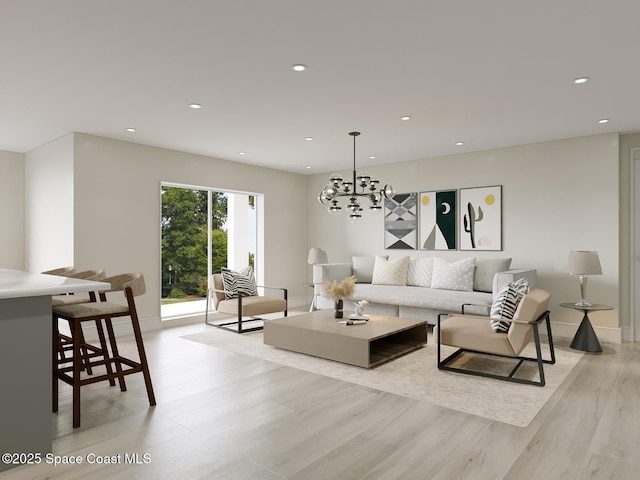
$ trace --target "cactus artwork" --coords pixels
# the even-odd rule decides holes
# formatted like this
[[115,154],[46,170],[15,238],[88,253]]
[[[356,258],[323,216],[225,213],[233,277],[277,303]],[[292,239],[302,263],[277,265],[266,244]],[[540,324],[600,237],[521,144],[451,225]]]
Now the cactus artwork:
[[458,220],[461,244],[460,250],[488,250],[498,251],[502,249],[502,185],[460,189],[460,206],[461,213]]
[[476,248],[475,231],[475,224],[480,221],[484,218],[484,214],[481,206],[478,206],[478,211],[477,216],[474,208],[472,203],[468,202],[467,206],[468,214],[464,214],[464,231],[470,234],[471,247],[475,249]]

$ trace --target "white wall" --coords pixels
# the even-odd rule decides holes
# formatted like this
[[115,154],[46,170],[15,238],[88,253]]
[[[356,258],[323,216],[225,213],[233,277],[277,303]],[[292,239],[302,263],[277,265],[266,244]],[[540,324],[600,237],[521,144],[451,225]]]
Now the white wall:
[[24,182],[24,155],[19,153],[0,151],[0,268],[20,270],[24,269]]
[[26,257],[25,266],[27,271],[38,272],[55,268],[74,265],[73,240],[74,217],[73,212],[74,196],[73,133],[28,152],[25,156],[25,253]]
[[264,284],[290,288],[290,296],[305,295],[307,240],[305,202],[299,200],[307,197],[306,178],[300,175],[185,153],[76,133],[74,137],[75,177],[75,265],[84,268],[103,268],[110,274],[137,271],[144,273],[148,292],[136,301],[142,318],[160,318],[160,183],[165,182],[208,187],[224,190],[260,193],[264,195],[264,228],[265,232],[264,271]]
[[618,134],[606,134],[595,136],[442,157],[377,167],[367,167],[367,171],[385,183],[391,183],[399,193],[430,191],[494,185],[503,185],[503,252],[436,252],[401,250],[383,250],[383,217],[365,213],[361,224],[351,225],[345,216],[331,217],[315,198],[327,181],[329,174],[315,175],[309,178],[308,210],[309,214],[309,243],[327,250],[330,262],[349,261],[352,255],[389,254],[392,258],[404,255],[423,256],[435,255],[451,260],[472,256],[480,258],[513,257],[512,266],[538,269],[539,286],[552,292],[552,321],[574,323],[581,321],[580,313],[559,307],[559,303],[579,299],[578,280],[565,274],[568,251],[577,249],[598,250],[604,275],[589,278],[588,298],[592,301],[616,306],[616,311],[595,313],[591,318],[595,325],[618,328],[618,279],[619,225]]

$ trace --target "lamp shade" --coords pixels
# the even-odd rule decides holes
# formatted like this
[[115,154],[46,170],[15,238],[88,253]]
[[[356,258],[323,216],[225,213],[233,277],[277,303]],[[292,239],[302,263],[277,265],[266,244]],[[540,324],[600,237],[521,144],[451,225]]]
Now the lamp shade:
[[602,271],[597,251],[570,251],[567,266],[567,272],[574,275],[591,275],[602,274]]
[[309,249],[308,260],[308,264],[324,264],[328,263],[327,253],[323,250],[319,248],[313,248]]

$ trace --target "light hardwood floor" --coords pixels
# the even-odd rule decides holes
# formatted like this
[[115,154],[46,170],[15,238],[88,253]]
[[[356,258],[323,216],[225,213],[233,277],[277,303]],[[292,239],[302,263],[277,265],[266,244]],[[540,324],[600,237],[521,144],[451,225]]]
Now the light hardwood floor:
[[[586,354],[534,421],[526,428],[516,427],[207,346],[179,338],[206,328],[200,323],[144,334],[158,406],[149,408],[141,374],[128,377],[129,392],[121,393],[118,388],[97,384],[82,389],[82,428],[72,430],[70,387],[60,385],[60,412],[53,417],[55,455],[81,456],[81,465],[47,465],[23,466],[0,474],[1,480],[22,479],[256,479],[421,479],[489,480],[558,479],[635,479],[640,477],[640,344],[604,345],[604,354]],[[121,464],[88,464],[91,453],[100,457],[121,455]],[[124,464],[124,455],[139,454],[139,464]],[[119,342],[131,350],[132,341]]]

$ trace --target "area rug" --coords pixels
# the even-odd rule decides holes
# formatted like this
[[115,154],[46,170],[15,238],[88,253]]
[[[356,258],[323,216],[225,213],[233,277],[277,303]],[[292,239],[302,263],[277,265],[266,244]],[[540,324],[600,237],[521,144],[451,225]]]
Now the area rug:
[[[527,427],[582,357],[582,353],[556,347],[556,365],[545,365],[546,386],[542,387],[519,384],[437,370],[437,348],[431,334],[425,347],[371,369],[357,367],[264,345],[262,331],[242,335],[215,328],[207,328],[205,332],[187,335],[181,338],[215,347],[375,389],[517,426]],[[470,366],[502,374],[509,374],[515,362],[492,357],[465,354],[457,361],[456,366]],[[537,379],[537,366],[532,362],[525,362],[516,376]],[[442,346],[443,358],[455,350],[449,347]],[[536,356],[531,344],[524,353],[528,356]],[[548,345],[543,343],[543,355],[548,359]]]

